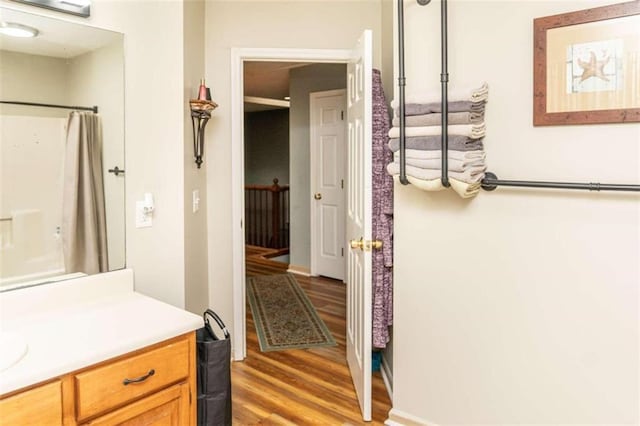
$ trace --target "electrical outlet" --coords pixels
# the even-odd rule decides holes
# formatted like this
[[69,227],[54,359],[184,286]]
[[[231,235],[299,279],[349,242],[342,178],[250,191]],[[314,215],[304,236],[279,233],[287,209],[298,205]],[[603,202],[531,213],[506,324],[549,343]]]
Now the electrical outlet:
[[192,191],[192,209],[193,213],[199,212],[200,202],[199,190],[197,189]]
[[152,219],[152,215],[146,213],[145,208],[148,204],[144,201],[137,201],[136,204],[135,215],[136,213],[136,228],[151,227],[153,222]]

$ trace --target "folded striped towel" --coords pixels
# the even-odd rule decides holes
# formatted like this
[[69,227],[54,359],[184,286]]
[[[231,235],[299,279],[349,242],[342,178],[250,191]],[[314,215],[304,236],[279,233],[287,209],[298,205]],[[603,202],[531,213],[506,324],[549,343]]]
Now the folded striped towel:
[[[486,170],[486,165],[472,167],[459,172],[450,170],[448,172],[448,176],[467,183],[476,183],[481,181]],[[424,180],[428,180],[439,179],[441,176],[441,169],[428,169],[407,165],[406,168],[406,174],[413,177]],[[395,161],[387,165],[387,172],[392,176],[400,173],[400,167],[399,163]]]
[[[470,198],[475,196],[480,192],[481,186],[479,182],[477,183],[469,184],[450,177],[449,182],[452,189],[463,198]],[[423,180],[410,176],[406,176],[409,183],[414,186],[425,191],[440,191],[446,189],[442,184],[441,179]],[[399,175],[394,175],[393,177],[395,182],[399,182]]]
[[[409,116],[434,113],[442,113],[441,102],[433,102],[431,103],[405,103],[405,116]],[[485,102],[456,101],[456,102],[448,102],[448,109],[449,113],[462,112],[475,112],[484,114],[485,108]],[[397,118],[399,115],[399,107],[394,107],[394,113]]]
[[[406,144],[405,148],[413,150],[441,150],[441,135],[435,135],[433,136],[426,136],[408,137],[404,140]],[[472,139],[468,137],[459,135],[448,135],[448,150],[469,151],[483,150],[483,139]],[[391,138],[388,144],[390,150],[394,152],[399,150],[399,138]]]
[[[448,135],[460,135],[468,137],[472,139],[479,139],[485,136],[486,129],[485,122],[480,122],[482,123],[470,124],[448,125]],[[405,130],[405,136],[407,137],[441,135],[441,128],[438,126],[421,126],[419,127],[407,127]],[[398,127],[392,127],[388,134],[389,138],[399,138],[400,128]]]
[[[452,88],[448,88],[447,97],[448,102],[467,101],[476,103],[479,102],[487,102],[489,89],[488,84],[485,82],[478,87],[466,86]],[[416,104],[424,104],[437,102],[441,101],[441,88],[409,93],[405,96],[405,104],[409,103]],[[397,108],[399,102],[394,99],[391,104],[392,108]]]
[[[485,136],[486,128],[484,122],[473,124],[454,124],[447,127],[450,135],[457,135],[466,136],[472,139],[479,139]],[[440,135],[441,131],[440,126],[422,126],[418,127],[409,127],[405,128],[405,136],[407,137]],[[389,138],[400,138],[400,127],[392,127],[389,131]]]
[[[486,168],[484,159],[460,160],[458,159],[448,158],[448,170],[455,172],[463,172],[468,169],[477,168]],[[406,161],[407,166],[411,166],[426,169],[434,169],[441,170],[441,158],[433,159],[412,158],[408,157]],[[394,162],[399,163],[399,153],[396,153],[394,157]]]
[[[432,126],[436,126],[441,125],[442,113],[428,113],[430,114],[410,115],[405,117],[405,123],[407,127]],[[465,111],[461,112],[450,112],[448,115],[448,125],[463,124],[470,124],[482,122],[484,119],[484,111],[478,112]],[[400,118],[397,116],[393,118],[392,125],[396,127],[400,126]]]

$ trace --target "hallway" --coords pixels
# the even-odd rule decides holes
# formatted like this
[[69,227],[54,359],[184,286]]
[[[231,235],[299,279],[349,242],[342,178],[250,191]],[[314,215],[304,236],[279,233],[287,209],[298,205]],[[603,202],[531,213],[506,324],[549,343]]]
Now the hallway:
[[[268,352],[264,353],[260,351],[251,312],[247,306],[247,357],[244,362],[232,362],[233,402],[233,416],[234,424],[244,425],[269,424],[303,425],[308,424],[338,425],[347,424],[367,424],[361,420],[360,411],[345,358],[345,341],[346,287],[341,283],[327,278],[312,278],[296,275],[297,280],[330,330],[338,345],[334,347]],[[288,265],[263,258],[260,250],[247,249],[246,276],[285,273]],[[372,406],[373,424],[383,424],[391,407],[390,401],[380,373],[375,373],[373,377],[373,402]]]

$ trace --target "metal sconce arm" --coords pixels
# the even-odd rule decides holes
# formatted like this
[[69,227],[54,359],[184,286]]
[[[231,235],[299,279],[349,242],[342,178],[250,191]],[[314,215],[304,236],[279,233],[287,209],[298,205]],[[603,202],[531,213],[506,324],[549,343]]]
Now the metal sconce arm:
[[194,134],[194,139],[193,144],[195,161],[199,169],[203,161],[204,151],[204,136],[205,127],[211,116],[211,112],[218,106],[214,101],[198,100],[191,100],[190,102],[192,126]]

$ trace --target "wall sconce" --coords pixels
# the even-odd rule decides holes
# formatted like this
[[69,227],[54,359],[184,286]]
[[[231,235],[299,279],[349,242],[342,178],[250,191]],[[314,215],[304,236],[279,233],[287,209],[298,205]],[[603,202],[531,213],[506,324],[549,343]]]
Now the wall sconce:
[[191,116],[194,135],[194,154],[197,167],[200,168],[203,161],[202,158],[204,154],[204,132],[206,124],[211,117],[211,112],[219,105],[211,100],[190,100]]

